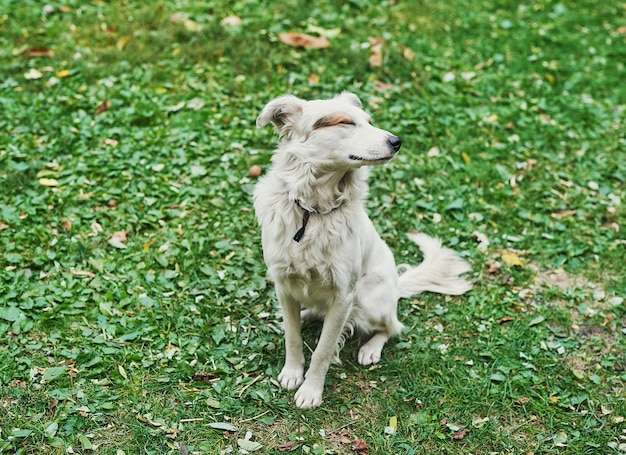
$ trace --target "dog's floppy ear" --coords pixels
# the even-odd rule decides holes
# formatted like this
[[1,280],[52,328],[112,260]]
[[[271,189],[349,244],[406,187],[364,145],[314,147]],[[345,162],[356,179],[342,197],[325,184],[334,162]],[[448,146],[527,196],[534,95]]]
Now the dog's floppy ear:
[[283,95],[269,102],[263,109],[256,121],[257,127],[263,127],[272,122],[276,127],[277,132],[281,135],[290,135],[294,128],[297,119],[302,115],[303,107],[306,101],[291,95]]
[[343,100],[361,109],[362,109],[362,104],[358,96],[350,92],[345,91],[336,97],[337,98]]

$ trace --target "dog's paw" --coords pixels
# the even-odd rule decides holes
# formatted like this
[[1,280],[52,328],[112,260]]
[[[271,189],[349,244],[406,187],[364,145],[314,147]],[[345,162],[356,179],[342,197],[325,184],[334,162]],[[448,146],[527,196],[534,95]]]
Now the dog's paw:
[[316,385],[312,385],[306,382],[298,389],[295,395],[295,403],[298,408],[302,409],[306,409],[318,407],[322,402],[322,398],[323,388]]
[[304,379],[303,375],[304,371],[303,368],[293,368],[285,366],[282,370],[278,377],[278,380],[282,387],[288,390],[292,390],[297,388],[303,383]]
[[364,366],[377,364],[381,358],[381,349],[377,346],[373,346],[366,344],[360,348],[358,356],[358,361],[360,365]]

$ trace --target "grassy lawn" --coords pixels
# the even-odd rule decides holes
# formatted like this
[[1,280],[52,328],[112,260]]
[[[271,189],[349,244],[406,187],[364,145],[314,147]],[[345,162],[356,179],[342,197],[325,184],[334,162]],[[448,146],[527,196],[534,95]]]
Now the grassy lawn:
[[[615,1],[498,0],[285,2],[168,0],[65,1],[3,0],[0,7],[0,454],[279,454],[626,454],[626,225],[626,3]],[[382,363],[369,369],[357,366],[358,339],[348,343],[342,352],[343,366],[330,369],[322,408],[302,412],[293,406],[293,392],[283,391],[276,381],[284,350],[274,289],[267,281],[251,198],[256,179],[248,174],[252,164],[267,170],[277,139],[270,128],[256,130],[255,118],[268,100],[286,92],[305,98],[330,97],[344,89],[358,93],[378,126],[402,137],[405,145],[393,163],[373,170],[368,211],[399,262],[418,263],[420,253],[404,234],[414,229],[438,237],[472,262],[474,290],[459,298],[428,295],[400,302],[400,317],[408,329],[385,348]],[[282,32],[300,32],[328,38],[327,49],[300,49],[280,42]],[[306,327],[305,340],[314,347],[320,326]]]

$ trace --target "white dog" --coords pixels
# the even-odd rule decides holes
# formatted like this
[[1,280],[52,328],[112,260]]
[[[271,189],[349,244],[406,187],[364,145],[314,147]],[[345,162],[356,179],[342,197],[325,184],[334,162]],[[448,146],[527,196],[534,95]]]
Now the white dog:
[[[424,261],[416,268],[409,267],[399,278],[392,253],[376,232],[364,208],[364,200],[367,195],[368,165],[382,164],[392,159],[403,143],[399,137],[373,126],[358,97],[345,92],[333,99],[306,101],[290,95],[281,96],[267,104],[257,119],[258,128],[273,122],[282,140],[273,157],[273,166],[256,187],[254,194],[255,211],[262,230],[263,251],[269,277],[273,280],[283,314],[286,348],[285,364],[278,378],[281,385],[289,390],[299,387],[294,398],[298,408],[311,408],[321,405],[325,378],[332,360],[338,361],[338,353],[347,337],[355,331],[374,335],[359,349],[358,360],[361,365],[375,364],[380,360],[382,348],[387,340],[400,332],[403,326],[396,316],[398,299],[427,291],[459,295],[469,290],[472,285],[459,276],[470,270],[469,265],[452,250],[443,247],[439,241],[422,234],[409,234],[410,238],[424,251]],[[301,321],[324,318],[321,335],[305,376]]]

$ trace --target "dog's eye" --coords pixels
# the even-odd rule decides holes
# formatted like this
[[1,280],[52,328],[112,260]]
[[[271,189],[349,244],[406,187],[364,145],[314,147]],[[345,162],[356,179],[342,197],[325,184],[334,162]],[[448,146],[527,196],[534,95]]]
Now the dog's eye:
[[348,120],[345,120],[341,121],[337,124],[344,125],[355,126],[356,124],[352,121]]

